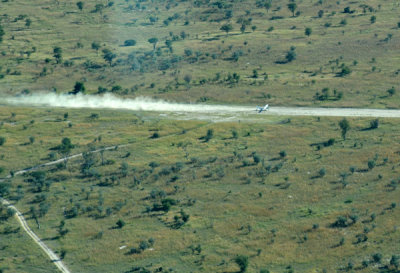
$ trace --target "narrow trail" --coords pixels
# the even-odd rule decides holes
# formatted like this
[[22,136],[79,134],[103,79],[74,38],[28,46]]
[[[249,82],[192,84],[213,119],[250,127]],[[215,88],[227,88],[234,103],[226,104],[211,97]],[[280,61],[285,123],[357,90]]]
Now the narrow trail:
[[[60,272],[65,273],[71,273],[71,272],[57,255],[36,235],[28,225],[22,213],[13,205],[9,201],[5,199],[0,197],[0,203],[14,210],[15,214],[20,224],[27,234],[33,239],[35,243],[41,247],[46,254],[60,271]],[[42,164],[15,172],[14,175],[20,175],[37,169],[43,167],[54,165],[65,161],[74,158],[80,157],[84,154],[80,153],[66,157],[53,161]],[[119,147],[123,147],[128,145],[117,145],[91,151],[92,153],[96,153],[102,151],[110,150],[115,149]],[[0,179],[0,182],[12,177],[9,175],[5,178]]]
[[[33,171],[40,168],[57,164],[64,162],[65,160],[74,159],[72,158],[82,157],[83,153],[78,153],[80,154],[76,154],[69,156],[53,161],[38,165],[21,170],[14,172],[14,176],[23,174],[27,172]],[[96,153],[101,151],[105,151],[115,149],[119,147],[124,147],[128,145],[113,145],[115,146],[111,146],[99,149],[93,151],[89,151],[92,153]],[[12,178],[11,174],[4,178],[0,178],[0,182],[5,180],[6,179]]]
[[35,243],[39,245],[55,265],[59,270],[60,272],[67,273],[72,273],[69,270],[62,261],[44,242],[31,230],[22,214],[16,207],[12,205],[6,200],[2,198],[0,198],[0,202],[4,205],[14,210],[15,211],[15,215],[17,218],[20,224],[27,234],[33,239]]

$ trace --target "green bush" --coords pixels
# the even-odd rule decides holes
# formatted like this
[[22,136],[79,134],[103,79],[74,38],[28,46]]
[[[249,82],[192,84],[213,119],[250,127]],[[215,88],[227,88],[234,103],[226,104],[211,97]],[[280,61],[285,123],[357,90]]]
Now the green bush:
[[375,129],[379,127],[379,120],[377,119],[373,120],[370,122],[370,127],[371,129]]
[[120,219],[116,222],[117,228],[121,229],[122,228],[125,226],[125,222],[121,219]]
[[235,262],[239,267],[240,271],[239,271],[240,273],[245,272],[246,272],[248,265],[248,257],[243,255],[241,255],[237,256],[234,260]]
[[136,40],[130,39],[129,40],[125,40],[124,42],[124,46],[135,46],[136,44]]
[[342,69],[338,74],[339,77],[343,77],[348,75],[352,73],[352,71],[349,67],[344,65],[342,68]]

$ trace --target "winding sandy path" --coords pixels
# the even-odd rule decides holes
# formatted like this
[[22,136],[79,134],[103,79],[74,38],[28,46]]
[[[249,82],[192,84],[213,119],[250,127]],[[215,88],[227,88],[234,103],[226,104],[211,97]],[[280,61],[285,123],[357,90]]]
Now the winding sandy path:
[[0,198],[1,203],[9,208],[13,209],[15,211],[15,215],[17,218],[20,224],[27,234],[33,239],[35,243],[39,245],[59,270],[64,273],[71,273],[65,265],[57,255],[32,231],[28,225],[24,217],[20,211],[14,206],[10,204],[6,199]]

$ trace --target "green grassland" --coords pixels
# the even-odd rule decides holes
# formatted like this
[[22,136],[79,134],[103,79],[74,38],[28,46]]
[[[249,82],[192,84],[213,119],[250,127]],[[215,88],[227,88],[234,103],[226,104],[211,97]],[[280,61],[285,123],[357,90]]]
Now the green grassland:
[[[186,120],[177,114],[162,116],[158,113],[80,109],[7,107],[0,103],[0,178],[22,169],[58,159],[64,155],[85,152],[85,156],[0,181],[0,195],[15,204],[25,216],[30,227],[58,254],[65,253],[64,262],[74,272],[267,272],[365,272],[399,272],[400,217],[399,202],[399,144],[400,126],[397,119],[380,119],[377,128],[371,128],[371,118],[348,118],[350,129],[343,140],[338,123],[342,118],[318,117],[288,117],[257,115],[247,121],[215,122],[208,120]],[[289,1],[273,1],[267,10],[268,0],[211,0],[181,1],[85,0],[81,11],[76,1],[54,0],[1,0],[0,5],[0,24],[5,33],[0,44],[0,97],[46,91],[63,93],[72,91],[76,82],[83,83],[88,94],[111,92],[120,97],[145,96],[175,101],[214,104],[257,104],[342,107],[399,108],[399,6],[398,1],[359,1],[298,0],[294,16],[288,8]],[[0,272],[56,272],[55,266],[19,227],[17,220],[3,206],[0,212]],[[248,258],[248,266],[241,271],[235,259],[239,255]],[[63,150],[61,141],[67,137],[72,143],[71,150]],[[93,153],[89,151],[116,145],[115,149]],[[110,50],[111,62],[104,60],[104,49]],[[54,47],[60,47],[62,58],[56,59]],[[228,33],[220,29],[227,24],[233,27]],[[154,37],[159,41],[153,46],[148,40]],[[135,45],[124,45],[127,40],[135,40]],[[288,61],[288,51],[296,58]],[[311,29],[311,35],[305,35],[306,27]]]
[[[3,123],[0,132],[7,140],[0,148],[3,177],[9,172],[49,161],[48,156],[56,148],[64,137],[70,138],[74,147],[71,154],[111,145],[120,145],[117,149],[104,152],[103,165],[100,153],[91,154],[85,159],[71,159],[64,168],[63,164],[42,169],[46,175],[42,181],[46,186],[40,187],[32,174],[18,176],[1,183],[10,187],[5,197],[13,201],[24,214],[33,230],[56,252],[66,251],[65,262],[72,272],[238,272],[239,268],[234,260],[238,254],[249,258],[248,272],[259,272],[262,268],[275,272],[328,272],[357,270],[357,272],[397,272],[394,265],[390,265],[391,255],[398,255],[400,236],[398,225],[400,217],[398,193],[399,158],[397,146],[400,127],[396,119],[381,119],[377,129],[369,129],[371,119],[348,118],[351,128],[343,141],[337,118],[298,117],[292,118],[264,116],[262,121],[251,123],[238,122],[176,121],[150,114],[102,110],[96,119],[91,118],[93,110],[2,108],[0,113]],[[12,235],[1,234],[1,242],[12,247],[13,251],[1,250],[6,258],[0,261],[0,268],[9,273],[18,265],[18,272],[32,272],[33,268],[45,268],[51,273],[52,268],[37,248],[33,247],[23,255],[18,247],[33,243],[20,231]],[[6,226],[18,227],[15,218],[3,218],[0,231]],[[37,254],[38,258],[25,263],[14,257],[14,252],[24,257]],[[121,219],[126,224],[118,229],[116,222]],[[29,136],[35,136],[35,142],[29,144]],[[331,138],[336,139],[331,146],[327,141]],[[39,230],[33,216],[39,220]],[[209,140],[204,137],[210,129]],[[66,110],[69,116],[64,120]]]
[[[1,21],[5,34],[0,44],[1,94],[12,94],[51,90],[59,92],[70,92],[77,81],[84,83],[87,93],[97,93],[100,86],[121,96],[148,96],[186,102],[253,104],[264,100],[274,105],[303,105],[388,108],[397,108],[399,103],[398,95],[389,95],[387,91],[393,87],[399,89],[399,38],[398,15],[400,8],[397,1],[344,1],[308,0],[298,1],[294,17],[287,7],[288,1],[273,1],[269,10],[265,8],[266,1],[245,0],[241,1],[136,1],[128,0],[102,1],[86,0],[82,10],[78,9],[75,1],[44,1],[10,0],[1,2]],[[115,55],[110,64],[103,59],[103,49],[108,49]],[[293,45],[297,59],[286,63],[285,56]],[[54,46],[62,49],[62,58],[58,65],[53,55]],[[349,75],[340,76],[343,65],[352,71]],[[228,24],[232,25],[232,31],[222,32],[221,27]],[[154,37],[159,40],[154,49],[148,40]],[[132,39],[137,43],[133,46],[124,46],[125,41]],[[92,42],[99,43],[99,50],[91,49]],[[318,98],[324,88],[329,88],[329,92]],[[305,28],[311,28],[311,35],[305,35]],[[245,24],[245,31],[239,30]],[[235,72],[239,79],[232,77]]]

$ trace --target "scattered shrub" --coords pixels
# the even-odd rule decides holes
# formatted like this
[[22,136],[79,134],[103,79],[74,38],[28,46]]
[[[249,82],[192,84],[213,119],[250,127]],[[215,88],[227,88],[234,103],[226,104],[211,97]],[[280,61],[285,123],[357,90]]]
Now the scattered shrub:
[[240,255],[234,258],[236,259],[234,259],[235,263],[239,266],[240,271],[239,271],[240,273],[245,272],[246,272],[248,265],[248,257],[243,255]]
[[129,40],[125,40],[124,42],[124,46],[135,46],[136,44],[136,40],[130,39]]
[[121,219],[119,219],[116,223],[117,228],[121,229],[125,226],[125,222]]
[[370,127],[371,129],[375,129],[379,127],[379,120],[377,119],[375,119],[370,122]]

